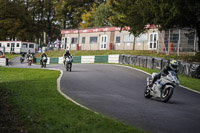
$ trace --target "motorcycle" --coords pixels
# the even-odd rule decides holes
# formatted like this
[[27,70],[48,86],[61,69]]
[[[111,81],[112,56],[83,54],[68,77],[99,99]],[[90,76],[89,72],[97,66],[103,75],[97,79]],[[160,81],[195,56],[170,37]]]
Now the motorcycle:
[[72,67],[73,58],[70,56],[69,56],[65,58],[67,59],[64,60],[65,67],[67,72],[69,70],[71,73]]
[[40,65],[41,63],[41,68],[46,68],[47,59],[48,58],[44,56],[41,60]]
[[28,58],[28,66],[31,66],[33,58],[34,57],[30,56]]
[[163,102],[167,102],[171,97],[173,93],[174,89],[178,84],[179,86],[179,80],[178,80],[176,72],[172,71],[168,71],[169,74],[166,76],[162,76],[161,74],[161,78],[156,81],[150,88],[150,84],[157,73],[153,73],[151,76],[151,78],[149,77],[147,77],[147,85],[145,89],[144,94],[145,98],[149,98],[148,99],[152,97],[158,98]]
[[24,61],[24,57],[22,55],[20,58],[20,62],[23,63]]

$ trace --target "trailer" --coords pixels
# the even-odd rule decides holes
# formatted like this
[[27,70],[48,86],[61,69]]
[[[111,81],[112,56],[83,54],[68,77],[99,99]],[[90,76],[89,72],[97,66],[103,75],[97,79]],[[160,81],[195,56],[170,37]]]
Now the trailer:
[[2,51],[6,53],[27,53],[28,51],[29,49],[30,51],[30,53],[36,53],[37,49],[37,47],[36,43],[32,42],[16,41],[0,41],[0,51]]

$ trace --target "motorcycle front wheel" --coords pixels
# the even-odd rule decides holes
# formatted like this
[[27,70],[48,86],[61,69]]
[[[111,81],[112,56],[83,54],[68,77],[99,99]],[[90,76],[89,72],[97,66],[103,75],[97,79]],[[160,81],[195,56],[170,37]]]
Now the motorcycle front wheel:
[[144,93],[144,97],[147,98],[151,98],[153,96],[150,95],[150,91],[149,86],[146,86]]
[[161,101],[163,102],[167,102],[171,97],[173,93],[173,88],[171,87],[166,87],[168,88],[164,88],[161,92]]

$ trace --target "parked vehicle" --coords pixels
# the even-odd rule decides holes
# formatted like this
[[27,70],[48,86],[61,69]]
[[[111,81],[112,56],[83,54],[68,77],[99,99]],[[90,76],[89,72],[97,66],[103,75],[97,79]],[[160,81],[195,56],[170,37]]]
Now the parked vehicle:
[[41,63],[41,68],[46,68],[47,59],[48,58],[44,56],[41,60],[40,65]]
[[66,57],[66,59],[64,61],[65,67],[67,72],[68,70],[71,71],[72,70],[72,66],[73,58],[70,56]]
[[147,85],[145,89],[144,94],[145,98],[149,98],[153,97],[158,98],[163,102],[167,102],[171,97],[173,93],[174,89],[178,84],[179,86],[179,81],[175,72],[173,71],[169,71],[169,74],[166,76],[161,76],[161,78],[156,81],[152,86],[151,88],[150,86],[150,82],[151,84],[152,80],[157,73],[153,73],[151,77],[152,78],[148,77],[147,78]]
[[30,50],[30,53],[35,53],[37,52],[38,44],[34,43],[35,42],[31,42],[15,41],[0,41],[0,49],[1,51],[5,50],[5,53],[28,53],[26,52]]

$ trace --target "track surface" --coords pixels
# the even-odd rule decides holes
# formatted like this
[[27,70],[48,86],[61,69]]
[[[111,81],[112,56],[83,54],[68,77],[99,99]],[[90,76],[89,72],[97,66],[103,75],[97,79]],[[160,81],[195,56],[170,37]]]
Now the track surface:
[[[73,64],[72,72],[65,71],[63,65],[47,65],[48,68],[56,68],[64,70],[63,76],[61,80],[61,91],[74,100],[79,103],[95,111],[123,122],[141,128],[150,133],[200,133],[200,94],[190,91],[181,87],[175,88],[174,93],[172,97],[168,103],[163,103],[158,100],[154,99],[145,99],[143,95],[144,90],[146,82],[146,78],[148,75],[139,71],[125,67],[113,65],[89,64]],[[27,63],[20,64],[18,57],[10,62],[12,62],[9,67],[38,68],[40,67],[37,65],[27,67]]]

